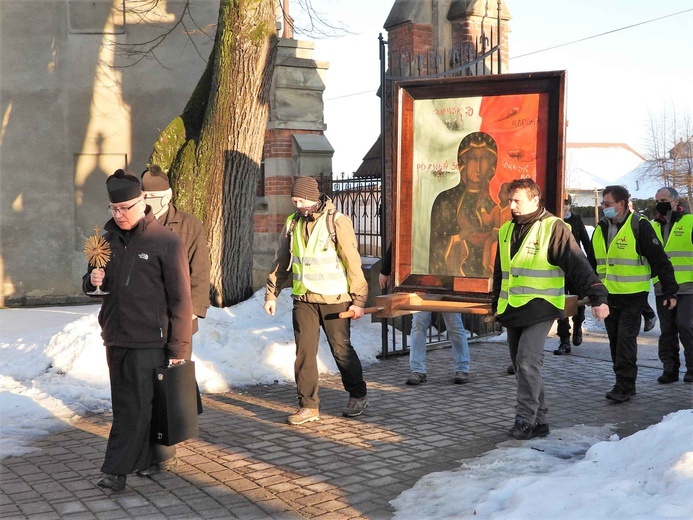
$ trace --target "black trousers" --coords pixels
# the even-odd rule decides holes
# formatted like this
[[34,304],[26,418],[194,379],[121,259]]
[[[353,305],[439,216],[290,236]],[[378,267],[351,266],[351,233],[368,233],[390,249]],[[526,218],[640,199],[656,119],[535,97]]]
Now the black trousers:
[[137,470],[142,470],[174,456],[175,448],[155,444],[150,441],[150,431],[154,388],[155,368],[167,365],[165,349],[135,349],[116,347],[107,347],[106,352],[110,378],[113,415],[113,421],[107,444],[105,459],[101,469],[103,473],[127,475]]
[[683,347],[687,371],[693,371],[693,294],[679,294],[676,306],[672,309],[665,308],[663,304],[664,296],[656,296],[657,313],[659,317],[661,333],[658,344],[658,352],[659,358],[663,365],[664,372],[679,372],[680,366],[679,340]]
[[643,310],[647,303],[648,294],[643,292],[632,294],[609,294],[608,299],[610,314],[605,320],[605,325],[608,335],[614,372],[616,376],[616,383],[626,388],[634,387],[637,376],[637,337],[640,331]]
[[316,304],[294,300],[293,315],[293,323],[296,346],[296,359],[294,367],[295,377],[300,406],[308,408],[319,408],[318,390],[319,376],[317,361],[320,327],[325,332],[333,357],[339,370],[344,388],[351,397],[362,398],[367,394],[366,384],[363,379],[362,366],[359,358],[350,341],[350,329],[351,319],[338,318],[338,314],[347,310],[351,303],[347,302],[338,304]]
[[[561,340],[568,342],[571,334],[570,317],[562,318],[557,320],[557,334]],[[573,327],[575,331],[580,330],[585,319],[585,306],[578,306],[576,314],[572,318]]]

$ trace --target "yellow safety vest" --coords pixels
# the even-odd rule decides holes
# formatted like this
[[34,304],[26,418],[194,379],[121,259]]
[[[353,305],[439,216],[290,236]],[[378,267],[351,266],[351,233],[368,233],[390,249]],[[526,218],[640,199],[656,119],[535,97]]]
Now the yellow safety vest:
[[[691,239],[691,235],[693,230],[693,215],[687,214],[673,224],[666,242],[664,249],[674,268],[676,281],[680,285],[693,283],[693,243]],[[663,242],[661,224],[656,221],[652,221],[653,228],[659,239]],[[652,282],[657,282],[659,278],[655,277]]]
[[561,310],[565,308],[564,271],[559,267],[550,263],[548,259],[548,252],[552,229],[555,223],[561,219],[553,216],[534,223],[526,235],[519,250],[512,259],[510,253],[510,242],[515,224],[511,220],[502,225],[499,232],[499,242],[502,277],[501,290],[498,305],[498,313],[502,314],[506,309],[508,305],[515,308],[520,307],[533,299],[540,298],[545,300]]
[[[317,219],[307,243],[305,243],[303,228],[305,220],[300,218],[296,220],[291,239],[292,257],[292,271],[293,275],[292,294],[297,297],[309,291],[313,293],[329,296],[349,293],[349,287],[345,269],[335,249],[335,244],[330,235],[327,225],[327,218],[328,212],[324,211]],[[290,229],[295,216],[291,215],[287,218],[286,229]],[[341,214],[335,213],[335,221]]]
[[597,274],[611,294],[630,294],[642,292],[648,292],[650,288],[651,270],[647,259],[638,254],[636,246],[636,238],[633,232],[631,221],[633,214],[631,213],[621,227],[607,249],[601,226],[597,226],[593,235],[593,241],[594,253],[597,265]]

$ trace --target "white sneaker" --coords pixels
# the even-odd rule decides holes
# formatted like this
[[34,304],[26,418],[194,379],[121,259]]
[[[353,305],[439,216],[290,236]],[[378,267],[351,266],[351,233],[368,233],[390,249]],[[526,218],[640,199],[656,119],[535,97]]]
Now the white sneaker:
[[305,423],[319,420],[319,410],[315,409],[302,407],[294,414],[290,415],[287,419],[287,423],[294,425],[300,425]]

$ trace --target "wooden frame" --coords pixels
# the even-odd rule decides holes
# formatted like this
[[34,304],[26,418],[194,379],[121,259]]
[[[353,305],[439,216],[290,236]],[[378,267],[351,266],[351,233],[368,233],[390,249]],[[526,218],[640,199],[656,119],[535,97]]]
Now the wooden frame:
[[544,206],[554,214],[562,205],[562,197],[565,139],[564,109],[565,71],[405,81],[397,83],[395,103],[396,125],[394,197],[393,281],[395,291],[436,293],[464,299],[489,298],[497,242],[498,228],[510,215],[502,185],[519,177],[532,177],[542,189]]

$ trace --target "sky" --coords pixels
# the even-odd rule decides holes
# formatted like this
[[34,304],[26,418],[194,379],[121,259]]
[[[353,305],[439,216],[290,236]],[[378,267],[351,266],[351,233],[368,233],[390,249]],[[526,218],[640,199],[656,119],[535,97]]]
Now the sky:
[[[626,143],[644,156],[650,150],[648,132],[652,120],[657,120],[666,112],[693,116],[693,96],[689,93],[693,80],[693,68],[688,64],[693,53],[693,4],[688,0],[668,0],[664,3],[644,0],[504,0],[512,15],[509,43],[511,73],[559,70],[567,70],[567,142],[609,142]],[[356,34],[316,41],[315,57],[329,62],[324,93],[326,134],[335,151],[333,162],[333,173],[354,172],[380,133],[379,101],[376,95],[379,83],[378,34],[388,37],[382,28],[393,4],[393,0],[322,0],[319,7],[333,20],[340,21]],[[686,10],[686,13],[645,24],[640,23]],[[585,41],[546,50],[581,39]],[[497,0],[489,0],[494,7]]]
[[[650,520],[689,518],[693,483],[693,410],[682,410],[664,417],[662,422],[620,440],[610,425],[554,429],[548,437],[527,442],[508,440],[479,458],[465,461],[457,470],[428,474],[391,502],[396,511],[394,520],[430,520],[474,517],[488,519],[646,519]],[[105,354],[97,321],[98,305],[66,307],[0,309],[0,458],[32,451],[31,442],[58,430],[87,413],[104,413],[110,411],[110,396]],[[197,378],[202,394],[225,392],[249,385],[279,383],[293,384],[294,341],[292,331],[290,289],[281,292],[275,317],[266,315],[262,309],[264,291],[258,291],[251,299],[226,309],[211,308],[194,339],[194,355]],[[366,319],[353,322],[352,333],[355,347],[364,365],[378,364],[381,325]],[[319,356],[321,372],[335,374],[337,369],[322,336]],[[585,331],[598,331],[604,327],[587,313]],[[491,339],[500,342],[507,341],[504,334]]]

